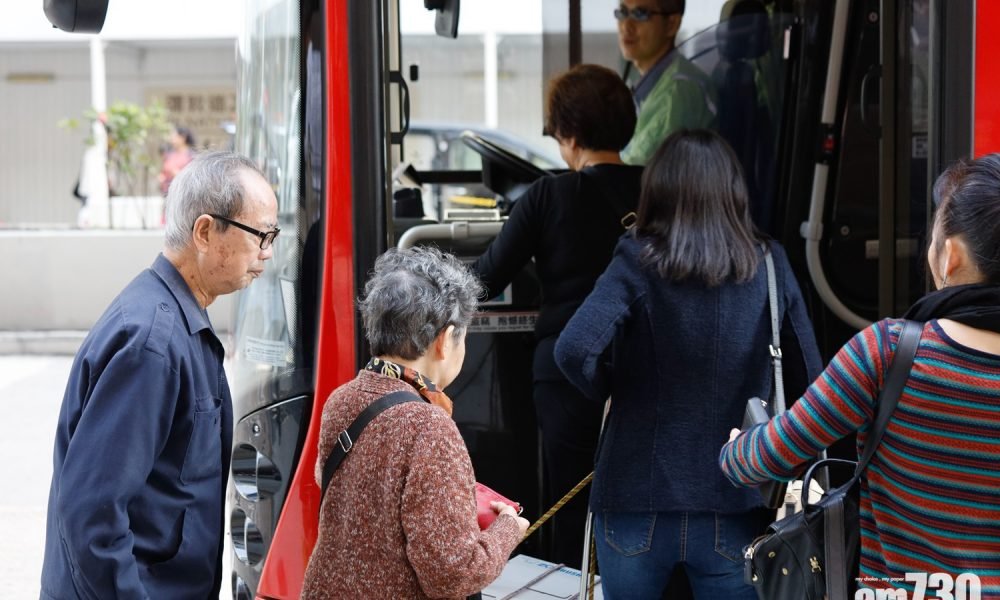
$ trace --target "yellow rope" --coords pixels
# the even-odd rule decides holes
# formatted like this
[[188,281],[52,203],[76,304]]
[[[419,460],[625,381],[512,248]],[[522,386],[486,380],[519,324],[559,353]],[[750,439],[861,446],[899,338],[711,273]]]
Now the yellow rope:
[[526,530],[524,538],[529,536],[550,518],[564,505],[569,501],[591,481],[593,477],[593,471],[582,480],[568,492],[551,508]]

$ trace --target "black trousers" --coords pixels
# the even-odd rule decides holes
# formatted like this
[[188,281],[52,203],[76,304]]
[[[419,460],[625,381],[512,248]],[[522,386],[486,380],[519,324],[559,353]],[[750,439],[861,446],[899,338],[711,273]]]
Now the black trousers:
[[[535,350],[533,395],[537,418],[541,432],[544,478],[542,511],[547,510],[567,492],[594,469],[594,462],[604,402],[596,402],[585,397],[564,377],[555,365],[552,353],[555,341],[553,337],[540,340]],[[561,509],[539,532],[545,537],[540,558],[580,569],[584,539],[584,530],[590,489],[589,485]]]

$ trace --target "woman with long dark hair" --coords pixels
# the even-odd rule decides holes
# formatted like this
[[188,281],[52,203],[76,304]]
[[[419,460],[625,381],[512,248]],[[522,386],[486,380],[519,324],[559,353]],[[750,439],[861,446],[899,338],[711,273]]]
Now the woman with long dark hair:
[[[915,581],[906,574],[945,573],[952,583],[961,573],[980,578],[983,598],[1000,598],[1000,255],[1000,153],[950,166],[938,179],[934,191],[937,208],[928,255],[929,271],[938,290],[921,298],[904,317],[924,323],[923,332],[909,376],[882,439],[860,481],[861,558],[858,582],[865,588],[914,589]],[[857,431],[858,455],[862,454],[875,413],[875,403],[898,343],[903,320],[883,319],[854,335],[792,410],[740,436],[735,430],[720,454],[721,469],[734,484],[751,485],[773,479],[788,479],[802,470],[805,463],[833,442]]]
[[594,403],[611,396],[610,410],[599,449],[591,500],[595,521],[597,555],[606,598],[660,598],[675,565],[683,565],[697,599],[755,599],[754,590],[743,582],[742,549],[762,528],[767,515],[757,491],[736,489],[717,471],[717,435],[740,423],[748,397],[768,397],[772,384],[771,355],[772,334],[764,253],[769,251],[774,261],[785,370],[784,391],[796,398],[822,366],[802,297],[782,247],[756,233],[749,216],[746,186],[735,154],[715,132],[684,130],[669,136],[644,171],[636,228],[618,243],[613,261],[557,340],[555,358],[565,375]]

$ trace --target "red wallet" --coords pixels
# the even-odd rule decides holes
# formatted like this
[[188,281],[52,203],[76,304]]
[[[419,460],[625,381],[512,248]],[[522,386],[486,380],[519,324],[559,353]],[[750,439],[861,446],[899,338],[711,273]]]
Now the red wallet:
[[495,519],[498,514],[491,508],[490,503],[495,501],[504,503],[513,506],[518,514],[524,509],[519,503],[512,501],[485,485],[478,482],[475,485],[478,524],[481,530],[486,530]]

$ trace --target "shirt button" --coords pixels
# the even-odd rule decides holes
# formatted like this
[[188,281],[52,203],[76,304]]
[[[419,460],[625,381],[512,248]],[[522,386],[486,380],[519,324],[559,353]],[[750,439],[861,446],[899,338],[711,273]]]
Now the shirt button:
[[168,311],[168,307],[165,303],[161,303],[158,305],[160,310],[166,312]]

